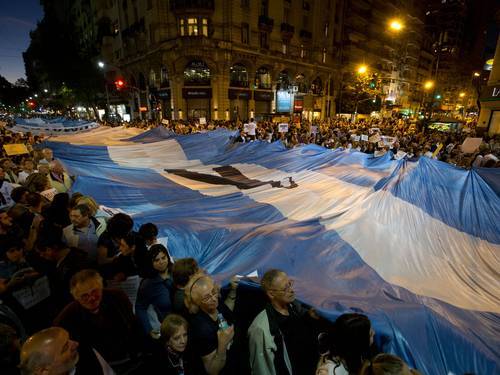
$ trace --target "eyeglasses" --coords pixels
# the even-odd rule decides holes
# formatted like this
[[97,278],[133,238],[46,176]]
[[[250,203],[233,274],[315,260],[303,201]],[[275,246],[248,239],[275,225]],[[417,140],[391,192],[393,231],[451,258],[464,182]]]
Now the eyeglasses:
[[267,290],[272,291],[286,293],[293,291],[294,281],[295,280],[289,280],[285,286],[284,288],[280,289],[269,289]]
[[90,301],[91,298],[96,298],[100,295],[101,291],[101,289],[92,289],[92,290],[77,297],[75,297],[77,300],[85,303],[89,301]]
[[217,286],[215,286],[211,292],[205,296],[200,299],[202,303],[206,303],[210,302],[210,300],[214,299],[218,300],[219,292],[219,287]]

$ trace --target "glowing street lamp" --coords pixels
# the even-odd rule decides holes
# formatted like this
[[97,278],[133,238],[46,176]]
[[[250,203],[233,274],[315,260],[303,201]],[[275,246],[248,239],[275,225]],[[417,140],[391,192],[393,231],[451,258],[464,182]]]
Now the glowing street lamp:
[[365,74],[367,72],[368,68],[367,66],[363,64],[358,67],[357,72],[360,74]]
[[48,89],[44,89],[44,91],[43,89],[44,93],[48,93]]
[[429,80],[424,83],[424,88],[425,90],[429,90],[433,88],[434,86],[434,82],[430,80]]
[[98,67],[102,69],[103,67],[104,69],[105,64],[101,61],[98,62]]
[[461,92],[459,95],[460,98],[462,98],[467,94],[465,92]]
[[392,31],[398,32],[402,30],[404,28],[404,24],[398,19],[394,19],[389,22],[389,29]]
[[480,75],[480,73],[478,72],[474,72],[473,75],[475,77],[479,77]]

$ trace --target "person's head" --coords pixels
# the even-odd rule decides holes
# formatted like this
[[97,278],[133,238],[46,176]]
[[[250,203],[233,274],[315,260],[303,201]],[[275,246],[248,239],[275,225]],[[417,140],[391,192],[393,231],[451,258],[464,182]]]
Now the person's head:
[[220,289],[219,287],[210,276],[202,274],[200,275],[194,275],[186,286],[185,295],[185,302],[190,312],[195,312],[199,309],[208,314],[213,313],[217,310],[220,294]]
[[31,192],[41,192],[46,190],[50,188],[50,184],[49,179],[48,179],[46,174],[40,172],[38,173],[34,173],[28,176],[25,183],[26,188]]
[[156,225],[152,223],[147,223],[140,226],[139,230],[139,234],[141,235],[145,242],[147,246],[150,246],[156,243],[158,234],[158,229]]
[[18,264],[24,260],[24,245],[21,239],[14,237],[10,237],[3,241],[2,240],[1,246],[5,252],[4,259],[10,263]]
[[111,237],[112,238],[117,241],[125,237],[132,231],[133,225],[133,220],[129,215],[121,213],[117,213],[112,217],[109,220],[107,224],[107,230]]
[[0,227],[7,229],[11,227],[13,223],[12,217],[9,214],[9,212],[8,208],[2,208],[4,209],[0,209]]
[[69,373],[76,365],[79,359],[78,348],[78,343],[70,339],[68,332],[62,328],[56,327],[52,327],[36,333],[27,339],[21,348],[20,363],[21,374],[26,375],[57,375]]
[[32,172],[34,169],[34,163],[32,159],[24,159],[22,166],[23,170],[27,172]]
[[61,162],[57,160],[52,160],[49,164],[49,168],[51,172],[58,174],[63,174],[64,172],[64,168]]
[[39,193],[35,192],[29,192],[26,198],[27,206],[36,211],[40,211],[43,202],[42,197]]
[[19,361],[20,341],[15,329],[10,326],[6,324],[0,323],[0,368],[6,368],[9,366],[16,366]]
[[160,244],[156,244],[151,247],[148,252],[148,256],[152,270],[152,274],[162,273],[166,271],[171,272],[173,264],[166,247]]
[[366,315],[355,313],[346,313],[338,317],[334,323],[330,335],[330,355],[341,359],[349,373],[357,373],[363,364],[365,360],[370,358],[370,348],[373,344],[374,334],[370,321]]
[[295,292],[293,288],[293,280],[290,279],[286,273],[280,270],[276,269],[271,269],[266,272],[263,276],[261,280],[261,286],[273,305],[287,305],[291,303],[295,300]]
[[70,279],[70,291],[74,299],[84,308],[94,313],[98,311],[102,300],[103,286],[103,278],[96,270],[90,269],[86,269],[78,272]]
[[[80,203],[78,202],[81,197],[83,197],[83,194],[79,192],[74,192],[69,200],[68,204],[68,208],[70,209],[76,206],[76,205]],[[80,202],[83,204],[85,204],[85,202]]]
[[184,352],[186,348],[188,340],[188,323],[185,318],[179,315],[175,314],[170,314],[166,316],[161,325],[161,337],[167,349],[180,353]]
[[173,282],[175,287],[180,288],[184,288],[189,281],[192,276],[199,272],[199,268],[198,264],[194,258],[182,258],[177,260],[173,265],[172,272],[172,276]]
[[85,204],[90,210],[91,217],[96,215],[99,208],[99,206],[95,200],[92,197],[88,196],[81,195],[81,193],[76,193],[72,195],[72,199],[75,194],[79,194],[75,201],[75,205]]
[[50,173],[49,163],[41,163],[37,165],[37,167],[38,173],[42,174],[46,176]]
[[381,353],[376,356],[370,361],[366,361],[361,370],[359,374],[362,375],[418,375],[420,374],[417,370],[411,369],[409,367],[402,359],[396,356],[391,354]]
[[23,186],[18,186],[13,189],[11,193],[11,197],[13,201],[17,203],[26,204],[27,202],[27,197],[29,192],[27,188]]
[[77,228],[87,228],[90,223],[90,210],[87,205],[82,204],[77,205],[77,206],[70,210],[69,217],[72,224]]
[[13,163],[9,158],[5,158],[0,160],[0,167],[3,168],[4,171],[10,171],[12,168],[14,164]]
[[47,221],[43,221],[40,226],[39,231],[37,242],[37,249],[40,256],[45,259],[51,261],[57,261],[61,258],[62,250],[67,248],[64,244],[62,240],[62,228]]
[[53,153],[51,149],[47,148],[44,148],[42,151],[43,156],[45,159],[45,160],[49,162],[52,161],[53,157]]

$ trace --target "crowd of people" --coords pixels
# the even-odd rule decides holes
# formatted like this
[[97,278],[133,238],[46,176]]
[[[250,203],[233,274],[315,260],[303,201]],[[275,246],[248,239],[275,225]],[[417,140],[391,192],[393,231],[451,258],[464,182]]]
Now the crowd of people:
[[[385,118],[376,118],[362,119],[356,122],[343,118],[336,118],[322,121],[313,121],[289,122],[287,132],[279,132],[280,121],[248,121],[256,126],[251,130],[245,129],[245,124],[240,121],[206,121],[202,124],[197,120],[171,120],[162,122],[151,120],[139,120],[129,123],[120,123],[120,125],[149,129],[159,126],[163,126],[178,134],[188,134],[214,130],[221,127],[240,132],[236,140],[240,142],[246,142],[258,140],[269,142],[280,141],[286,146],[291,148],[303,144],[315,144],[332,149],[352,149],[378,157],[390,152],[397,158],[405,157],[412,161],[422,157],[426,157],[443,161],[462,168],[481,167],[487,168],[500,167],[500,136],[476,135],[476,123],[472,121],[456,131],[445,131],[427,128],[423,123],[415,122],[409,119]],[[467,137],[482,137],[482,141],[478,148],[471,152],[464,152],[461,147]]]
[[136,223],[128,214],[111,210],[101,205],[92,198],[70,190],[74,179],[49,148],[42,148],[41,137],[11,133],[6,127],[0,129],[3,144],[24,143],[29,153],[2,158],[0,166],[0,369],[2,374],[196,374],[253,374],[257,375],[308,374],[324,375],[337,374],[407,374],[418,373],[397,356],[382,353],[369,318],[363,314],[347,312],[331,322],[319,316],[315,310],[296,300],[293,279],[282,270],[269,268],[258,281],[234,277],[222,289],[213,276],[204,271],[194,258],[174,258],[158,238],[159,228],[153,223]]

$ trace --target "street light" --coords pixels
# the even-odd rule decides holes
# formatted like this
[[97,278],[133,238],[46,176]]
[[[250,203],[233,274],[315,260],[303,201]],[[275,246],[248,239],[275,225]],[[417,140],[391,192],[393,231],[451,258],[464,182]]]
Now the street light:
[[398,32],[402,30],[404,28],[404,24],[398,19],[394,19],[389,21],[389,29],[392,31]]
[[466,95],[465,92],[461,92],[459,95],[460,98],[462,98]]
[[434,86],[434,81],[429,80],[424,83],[424,88],[425,90],[429,90],[433,88]]
[[480,75],[480,73],[478,72],[474,72],[473,75],[475,77],[479,77]]
[[363,64],[358,67],[357,72],[360,74],[365,74],[367,72],[368,68],[366,65]]
[[102,68],[100,69],[104,68],[105,64],[101,61],[99,61],[98,64],[99,68]]
[[43,89],[44,93],[48,93],[48,89],[44,89],[44,91]]
[[107,80],[106,73],[105,68],[104,70],[105,64],[101,61],[99,61],[97,65],[103,71],[103,75],[105,83],[106,103],[106,109],[105,113],[107,116],[109,119],[110,111],[109,94]]

